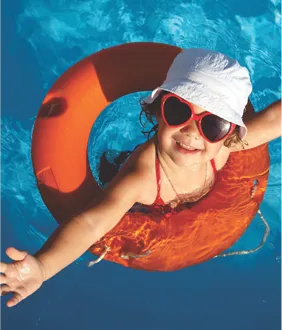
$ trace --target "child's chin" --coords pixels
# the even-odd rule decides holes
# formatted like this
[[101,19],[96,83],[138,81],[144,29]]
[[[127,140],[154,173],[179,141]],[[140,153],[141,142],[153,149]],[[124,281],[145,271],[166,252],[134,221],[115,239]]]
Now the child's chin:
[[195,165],[200,163],[199,155],[188,155],[190,156],[184,155],[177,155],[177,157],[173,157],[173,160],[176,165],[181,166],[190,166]]

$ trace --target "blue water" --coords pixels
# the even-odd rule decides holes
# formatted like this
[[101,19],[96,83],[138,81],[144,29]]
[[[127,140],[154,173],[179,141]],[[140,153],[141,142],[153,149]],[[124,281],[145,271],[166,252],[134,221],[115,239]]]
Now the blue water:
[[[277,0],[224,1],[196,0],[188,2],[184,0],[169,1],[134,0],[91,0],[17,0],[2,2],[2,86],[1,153],[2,245],[1,256],[4,262],[9,259],[4,252],[6,247],[13,246],[33,253],[37,251],[57,225],[42,201],[36,187],[30,157],[32,128],[39,107],[48,89],[65,70],[84,57],[103,48],[131,41],[153,41],[167,43],[183,47],[203,47],[218,50],[238,59],[241,64],[249,68],[254,88],[251,100],[257,112],[281,97],[280,76],[281,58],[281,3]],[[93,329],[108,330],[112,329],[149,330],[224,330],[276,330],[280,329],[281,194],[281,139],[277,139],[270,144],[271,165],[269,183],[261,209],[271,228],[271,233],[264,248],[253,255],[217,259],[176,272],[166,273],[152,273],[133,270],[105,261],[91,268],[86,267],[87,262],[93,258],[88,252],[56,276],[45,283],[40,290],[15,307],[5,308],[6,297],[2,299],[2,329]],[[89,156],[94,175],[97,175],[97,161],[104,150],[131,150],[143,139],[138,122],[138,100],[141,93],[127,96],[119,100],[103,113],[93,128],[89,142]],[[234,249],[251,248],[259,244],[264,228],[256,217],[244,236],[235,244]]]

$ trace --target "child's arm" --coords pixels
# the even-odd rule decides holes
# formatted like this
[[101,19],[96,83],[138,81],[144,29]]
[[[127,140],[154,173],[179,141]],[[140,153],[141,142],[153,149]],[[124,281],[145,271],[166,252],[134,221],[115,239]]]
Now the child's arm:
[[[248,130],[248,132],[244,140],[249,144],[244,146],[244,149],[250,149],[271,141],[280,136],[281,136],[281,100],[278,100],[270,105],[262,111],[256,113],[248,120],[246,120],[245,124]],[[240,144],[237,144],[229,149],[233,152],[244,150]]]
[[40,251],[37,252],[35,256],[39,259],[45,271],[45,280],[48,279],[70,264],[83,254],[87,249],[102,237],[116,225],[122,217],[134,204],[139,199],[140,183],[140,178],[136,171],[127,175],[106,189],[103,193],[103,198],[98,204],[88,208],[88,210],[73,218],[68,222],[58,228],[45,244]]
[[80,215],[75,217],[56,229],[41,249],[36,253],[34,257],[26,252],[17,250],[13,248],[9,248],[7,254],[15,261],[11,264],[1,263],[1,284],[6,284],[1,287],[1,295],[13,292],[14,296],[8,301],[8,306],[13,306],[37,290],[42,284],[42,282],[50,278],[77,259],[80,256],[92,245],[103,236],[119,222],[122,217],[135,202],[138,201],[141,190],[140,187],[140,182],[144,183],[143,175],[144,171],[132,170],[129,174],[125,174],[108,187],[103,193],[101,198]]

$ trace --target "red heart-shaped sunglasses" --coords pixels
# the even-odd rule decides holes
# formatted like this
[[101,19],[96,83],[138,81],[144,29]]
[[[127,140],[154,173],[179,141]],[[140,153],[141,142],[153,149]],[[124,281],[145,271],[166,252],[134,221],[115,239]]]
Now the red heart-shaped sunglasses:
[[204,139],[211,143],[215,143],[220,141],[229,136],[235,130],[236,124],[230,122],[207,111],[204,112],[198,115],[196,114],[192,104],[176,95],[171,93],[164,95],[161,102],[161,109],[162,117],[164,121],[167,126],[176,128],[188,124],[191,120],[195,120],[200,133]]

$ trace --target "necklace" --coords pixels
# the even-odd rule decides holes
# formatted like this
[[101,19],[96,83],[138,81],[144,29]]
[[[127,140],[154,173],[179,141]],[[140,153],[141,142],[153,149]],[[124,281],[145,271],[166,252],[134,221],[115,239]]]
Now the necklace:
[[197,196],[191,197],[187,199],[187,197],[183,197],[178,194],[176,189],[170,178],[165,169],[159,156],[159,152],[158,151],[158,156],[160,164],[171,186],[173,190],[176,195],[176,200],[171,201],[170,203],[170,207],[173,208],[174,208],[180,204],[180,203],[189,202],[191,203],[196,201],[200,199],[205,193],[204,194],[204,189],[206,185],[207,175],[207,164],[206,162],[205,177],[203,187],[200,194]]

